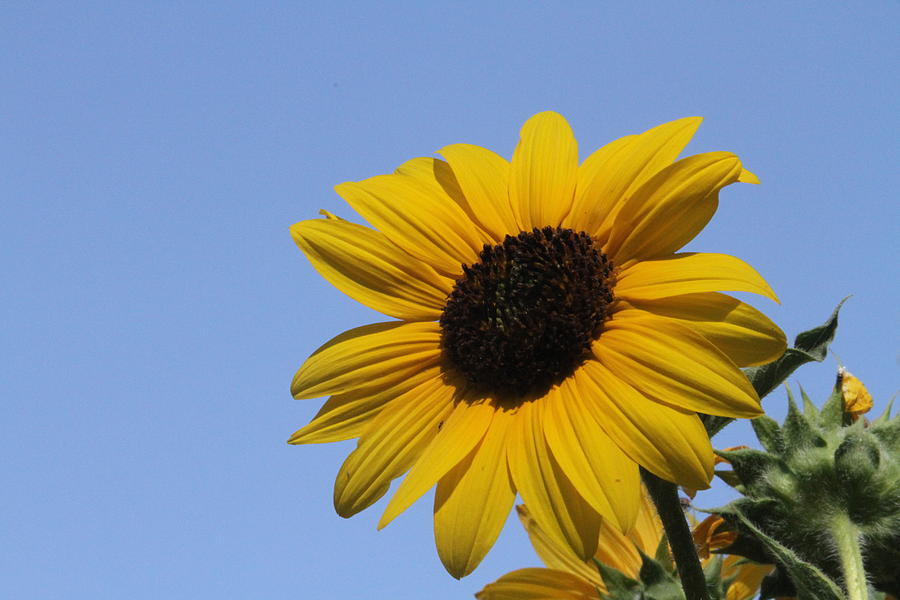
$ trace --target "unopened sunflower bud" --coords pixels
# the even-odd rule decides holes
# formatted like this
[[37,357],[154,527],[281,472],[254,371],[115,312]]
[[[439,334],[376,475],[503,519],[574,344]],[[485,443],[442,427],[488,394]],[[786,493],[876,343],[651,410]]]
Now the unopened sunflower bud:
[[862,432],[852,432],[843,440],[835,452],[835,463],[838,469],[846,468],[852,463],[858,464],[865,463],[869,465],[872,471],[876,470],[880,464],[880,453],[877,439]]
[[861,485],[866,485],[879,468],[881,460],[878,442],[873,436],[867,435],[863,432],[853,432],[846,436],[840,444],[834,454],[835,470],[841,482],[848,486],[851,490]]
[[[778,555],[776,548],[789,548],[798,560],[811,564],[834,582],[841,582],[844,568],[838,559],[837,522],[859,536],[868,582],[881,592],[900,595],[900,451],[900,418],[890,416],[890,410],[870,423],[859,420],[854,422],[847,416],[863,414],[871,408],[871,397],[857,378],[842,370],[832,395],[820,411],[804,397],[805,410],[799,411],[790,393],[787,420],[781,425],[769,418],[754,428],[765,450],[740,450],[718,453],[732,465],[743,497],[729,505],[716,510],[739,535],[728,549],[730,553],[763,562]],[[766,597],[782,595],[790,586],[781,586],[777,576],[771,576]],[[711,526],[703,534],[710,540],[713,532]],[[780,575],[787,577],[788,570],[779,570]]]

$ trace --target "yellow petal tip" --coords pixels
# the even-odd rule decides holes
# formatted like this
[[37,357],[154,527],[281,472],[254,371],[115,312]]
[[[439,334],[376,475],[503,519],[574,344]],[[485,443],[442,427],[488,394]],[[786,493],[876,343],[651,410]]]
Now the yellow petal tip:
[[555,111],[549,110],[546,111],[538,112],[528,119],[523,126],[523,130],[540,123],[557,121],[564,124],[568,128],[568,122],[563,115]]
[[739,173],[738,181],[743,183],[756,184],[760,184],[760,181],[757,175],[750,171],[746,169],[742,169],[740,175]]
[[301,237],[300,230],[303,223],[302,221],[289,226],[289,230],[290,234],[295,241],[299,243]]
[[292,434],[287,441],[288,444],[293,445],[303,445],[308,443],[307,427],[303,427]]
[[700,116],[690,116],[677,119],[669,123],[669,125],[675,124],[679,124],[684,126],[687,128],[692,130],[692,135],[699,127],[703,123],[704,118]]
[[382,515],[377,524],[376,528],[379,532],[381,530],[391,523],[399,514],[392,514],[388,512],[391,507],[389,506]]

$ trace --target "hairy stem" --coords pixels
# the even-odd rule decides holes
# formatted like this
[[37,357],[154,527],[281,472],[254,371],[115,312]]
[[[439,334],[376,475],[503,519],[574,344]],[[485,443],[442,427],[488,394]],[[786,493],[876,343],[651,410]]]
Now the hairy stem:
[[860,536],[858,530],[847,515],[841,514],[832,523],[832,534],[838,550],[849,600],[866,600],[868,596],[866,577],[860,545]]
[[665,531],[677,568],[686,600],[709,600],[705,577],[701,567],[693,537],[682,508],[676,485],[659,478],[645,470],[641,469],[642,478],[656,507]]

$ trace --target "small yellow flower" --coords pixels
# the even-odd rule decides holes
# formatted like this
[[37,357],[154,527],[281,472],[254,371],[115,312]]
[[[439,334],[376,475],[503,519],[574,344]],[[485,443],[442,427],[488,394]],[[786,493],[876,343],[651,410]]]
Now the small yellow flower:
[[[531,568],[514,571],[505,575],[475,595],[480,600],[501,600],[536,597],[551,599],[600,599],[598,592],[606,592],[606,587],[593,559],[615,568],[631,578],[638,579],[642,562],[641,553],[652,556],[655,552],[663,534],[663,529],[649,496],[643,492],[634,527],[626,534],[622,534],[618,528],[603,520],[599,534],[597,550],[592,560],[585,561],[565,546],[560,544],[537,523],[525,506],[517,506],[520,519],[536,552],[547,568]],[[535,592],[540,591],[546,594],[527,595],[528,591]]]
[[[755,597],[764,577],[774,570],[774,566],[769,564],[760,564],[741,557],[728,555],[724,558],[721,573],[722,580],[734,579],[728,589],[725,600],[750,600]],[[737,540],[737,532],[726,529],[719,530],[725,523],[724,519],[717,515],[710,515],[694,528],[693,534],[698,553],[704,565],[710,559],[712,551],[725,549]]]
[[841,366],[838,372],[838,376],[840,379],[844,412],[849,415],[852,421],[856,421],[861,416],[869,412],[873,406],[873,400],[871,395],[861,381]]
[[297,399],[331,396],[311,423],[290,437],[293,444],[361,439],[336,476],[334,503],[339,515],[351,516],[383,497],[393,480],[409,471],[388,505],[379,525],[384,526],[436,484],[435,533],[439,555],[449,572],[459,578],[474,569],[497,538],[518,492],[552,537],[586,559],[594,554],[603,519],[628,532],[636,519],[640,493],[638,465],[667,480],[695,488],[708,488],[714,455],[698,413],[750,418],[761,414],[758,397],[739,367],[766,363],[780,356],[786,346],[782,331],[757,310],[719,290],[753,292],[776,299],[770,287],[748,264],[726,254],[678,253],[713,217],[721,188],[737,181],[757,182],[731,152],[713,152],[675,160],[700,123],[698,118],[681,119],[610,143],[579,163],[576,139],[562,115],[546,111],[527,120],[511,162],[486,149],[461,143],[441,149],[444,159],[418,158],[401,165],[395,173],[337,186],[337,191],[374,229],[334,217],[300,222],[290,229],[295,241],[323,277],[354,299],[397,320],[351,329],[320,347],[297,372],[291,389]]
[[[508,573],[476,594],[477,600],[522,600],[538,598],[546,600],[600,600],[607,589],[594,561],[610,566],[631,578],[639,581],[642,562],[641,553],[653,557],[662,539],[664,531],[649,497],[644,492],[635,527],[625,536],[616,528],[604,523],[601,528],[597,552],[591,561],[583,561],[569,549],[560,545],[544,531],[523,506],[518,507],[521,520],[538,555],[547,568],[527,568]],[[724,600],[749,600],[755,596],[763,578],[773,570],[773,565],[763,565],[735,556],[725,556],[720,577],[726,581],[733,578]],[[710,559],[710,551],[727,547],[734,539],[734,532],[716,531],[725,522],[714,514],[695,527],[694,537],[704,564]]]
[[737,538],[737,533],[734,531],[724,530],[720,532],[717,531],[724,522],[723,518],[717,515],[711,515],[695,527],[693,533],[695,545],[697,546],[698,554],[701,559],[709,559],[711,551],[724,548],[732,544]]

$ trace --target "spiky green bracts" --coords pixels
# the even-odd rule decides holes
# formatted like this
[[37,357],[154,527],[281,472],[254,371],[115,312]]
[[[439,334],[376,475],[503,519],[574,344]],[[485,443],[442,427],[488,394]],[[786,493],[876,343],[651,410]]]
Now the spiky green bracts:
[[804,407],[801,412],[788,389],[789,412],[782,426],[766,415],[753,421],[754,430],[764,450],[745,449],[719,453],[733,466],[733,471],[719,474],[745,496],[716,511],[740,534],[736,542],[723,551],[761,562],[778,564],[778,569],[763,582],[761,599],[789,596],[812,600],[869,599],[867,587],[896,596],[900,595],[900,417],[890,418],[890,406],[881,417],[871,423],[860,417],[858,406],[850,402],[843,369],[832,394],[820,412],[801,389]]

